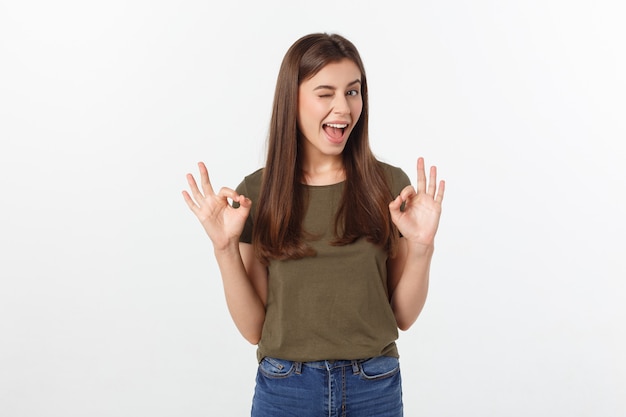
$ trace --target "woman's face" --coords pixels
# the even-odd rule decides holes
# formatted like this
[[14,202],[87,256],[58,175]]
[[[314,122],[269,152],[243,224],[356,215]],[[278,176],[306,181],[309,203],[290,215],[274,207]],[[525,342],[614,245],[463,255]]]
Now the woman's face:
[[363,105],[361,93],[361,72],[355,63],[348,59],[344,59],[338,62],[328,64],[324,67],[313,77],[301,83],[298,96],[298,128],[303,137],[302,145],[305,157],[311,161],[326,156],[337,156],[341,155],[350,134],[361,114]]

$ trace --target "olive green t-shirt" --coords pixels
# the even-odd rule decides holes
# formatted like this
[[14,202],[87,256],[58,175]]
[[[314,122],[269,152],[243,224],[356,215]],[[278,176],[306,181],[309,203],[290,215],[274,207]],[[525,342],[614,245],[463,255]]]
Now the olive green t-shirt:
[[[398,337],[397,325],[388,299],[386,262],[387,254],[382,248],[363,239],[344,246],[332,246],[335,214],[341,198],[343,183],[324,186],[307,186],[309,206],[306,212],[303,225],[305,230],[321,238],[307,242],[316,250],[316,256],[295,260],[271,260],[268,269],[268,293],[265,320],[256,356],[260,362],[266,356],[296,361],[337,360],[363,359],[382,355],[399,357],[395,341]],[[253,208],[240,238],[240,242],[251,243],[255,204],[260,190],[262,168],[244,178],[236,191],[252,199]],[[397,196],[404,187],[410,184],[409,178],[401,169],[382,163],[390,182],[392,195]]]

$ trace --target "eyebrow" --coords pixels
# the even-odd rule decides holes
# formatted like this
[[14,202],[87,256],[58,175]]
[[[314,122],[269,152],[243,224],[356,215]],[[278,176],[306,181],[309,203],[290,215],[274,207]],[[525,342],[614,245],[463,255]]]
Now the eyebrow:
[[[334,90],[337,88],[336,87],[329,85],[320,85],[316,87],[312,90],[315,91],[321,89],[325,89]],[[361,80],[360,79],[356,79],[348,84],[347,87],[353,86],[353,85],[357,84],[361,84]]]

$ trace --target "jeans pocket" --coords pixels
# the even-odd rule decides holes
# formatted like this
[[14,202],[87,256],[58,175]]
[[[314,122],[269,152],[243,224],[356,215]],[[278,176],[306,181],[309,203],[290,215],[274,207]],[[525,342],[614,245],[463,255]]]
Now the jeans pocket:
[[271,378],[285,378],[289,376],[294,372],[295,368],[295,362],[291,361],[268,357],[266,357],[259,363],[259,372],[266,377]]
[[400,370],[398,358],[386,356],[373,357],[359,364],[361,377],[367,380],[377,380],[387,378],[397,374]]

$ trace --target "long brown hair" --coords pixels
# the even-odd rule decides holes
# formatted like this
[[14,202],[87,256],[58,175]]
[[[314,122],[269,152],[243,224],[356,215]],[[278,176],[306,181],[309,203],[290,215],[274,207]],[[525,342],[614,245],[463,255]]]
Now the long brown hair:
[[306,208],[307,193],[304,184],[300,146],[300,134],[297,127],[298,89],[302,82],[312,77],[327,64],[349,59],[356,64],[361,73],[361,92],[363,103],[361,115],[352,131],[342,154],[346,178],[342,197],[335,219],[335,238],[331,243],[335,245],[346,245],[363,237],[393,253],[399,235],[390,218],[388,205],[393,198],[383,170],[370,149],[368,134],[368,104],[367,83],[364,67],[356,47],[341,35],[318,33],[304,36],[295,42],[288,50],[282,62],[277,80],[269,132],[267,155],[260,193],[257,201],[253,234],[253,243],[258,257],[267,264],[270,259],[295,259],[314,255],[313,249],[305,243],[306,232],[302,226]]

